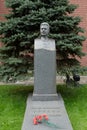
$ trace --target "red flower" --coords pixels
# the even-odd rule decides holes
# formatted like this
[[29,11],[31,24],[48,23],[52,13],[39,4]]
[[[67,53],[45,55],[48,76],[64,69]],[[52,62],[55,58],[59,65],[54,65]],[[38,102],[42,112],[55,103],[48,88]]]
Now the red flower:
[[48,120],[48,116],[45,114],[41,114],[43,115],[38,115],[33,118],[33,124],[36,125],[39,123],[42,123],[44,119],[45,120]]
[[36,118],[33,118],[33,124],[36,125],[38,124],[38,120],[37,122]]
[[48,116],[45,114],[42,115],[45,120],[48,120]]
[[49,122],[48,120],[48,116],[45,114],[40,114],[42,115],[38,115],[33,118],[33,123],[34,125],[38,125],[39,123],[43,123],[50,127],[57,129],[58,127],[58,129],[62,128],[54,124]]

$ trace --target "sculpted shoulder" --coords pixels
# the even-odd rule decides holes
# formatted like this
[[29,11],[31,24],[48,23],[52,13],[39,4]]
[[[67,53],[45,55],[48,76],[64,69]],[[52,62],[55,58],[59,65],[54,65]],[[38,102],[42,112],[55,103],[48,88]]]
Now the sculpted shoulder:
[[[55,42],[55,40],[50,38],[49,38],[45,40],[44,41],[48,41]],[[43,40],[40,38],[36,38],[35,41],[43,41]]]
[[45,39],[45,40],[37,38],[36,40],[35,38],[34,45],[35,50],[36,49],[40,49],[51,50],[55,50],[55,40],[53,39]]

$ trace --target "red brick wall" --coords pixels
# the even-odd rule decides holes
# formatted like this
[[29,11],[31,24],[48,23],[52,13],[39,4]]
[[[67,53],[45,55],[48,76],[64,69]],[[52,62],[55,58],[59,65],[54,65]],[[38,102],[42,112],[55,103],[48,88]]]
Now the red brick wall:
[[[73,15],[76,15],[77,17],[77,15],[81,17],[82,17],[82,23],[81,21],[80,26],[84,28],[85,30],[85,34],[84,34],[87,38],[87,0],[70,0],[70,2],[75,4],[79,5],[78,10],[77,8]],[[6,0],[0,0],[0,14],[3,14],[8,13],[7,9],[5,7],[5,2],[4,1]],[[85,56],[79,61],[81,61],[81,65],[83,66],[87,66],[87,56]],[[83,52],[87,53],[87,39],[84,43],[83,41]],[[6,20],[1,16],[0,16],[0,20]]]
[[[3,16],[3,14],[7,14],[8,12],[8,11],[5,7],[5,0],[0,0],[0,22],[1,20],[5,20],[5,18]],[[2,46],[2,43],[0,43],[0,46]]]
[[[85,30],[84,36],[85,35],[87,38],[87,0],[70,0],[70,2],[75,4],[79,6],[75,11],[74,14],[76,16],[80,16],[82,19],[82,23],[81,21],[80,26],[84,28]],[[85,52],[86,53],[86,57],[85,55],[81,60],[81,65],[83,66],[87,66],[87,40],[84,42],[83,43],[83,52]]]
[[5,0],[0,0],[0,20],[5,20],[2,14],[7,14],[8,12],[8,11],[5,7]]

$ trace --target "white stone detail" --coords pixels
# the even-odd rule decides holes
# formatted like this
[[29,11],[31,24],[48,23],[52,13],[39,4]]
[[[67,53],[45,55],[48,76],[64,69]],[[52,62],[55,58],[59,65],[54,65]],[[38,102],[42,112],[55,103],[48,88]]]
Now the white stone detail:
[[55,40],[53,39],[48,39],[44,40],[40,39],[35,39],[35,43],[34,41],[35,45],[34,43],[34,49],[43,49],[53,51],[55,50]]

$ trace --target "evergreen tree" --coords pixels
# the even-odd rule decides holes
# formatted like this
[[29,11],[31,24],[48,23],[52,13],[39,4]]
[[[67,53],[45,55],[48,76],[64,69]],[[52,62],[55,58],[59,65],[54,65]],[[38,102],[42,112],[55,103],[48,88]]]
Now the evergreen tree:
[[83,55],[82,48],[82,43],[85,39],[86,38],[80,34],[83,33],[83,29],[79,26],[79,24],[81,20],[79,16],[76,17],[71,15],[77,7],[76,5],[70,4],[68,0],[17,0],[6,0],[6,4],[9,9],[9,14],[4,17],[8,20],[1,22],[0,23],[0,30],[1,40],[3,44],[3,45],[0,49],[0,57],[1,61],[0,72],[1,77],[5,79],[3,80],[8,80],[9,78],[16,79],[24,76],[25,77],[28,72],[28,70],[31,70],[33,65],[33,60],[32,56],[34,52],[33,45],[34,47],[34,39],[38,37],[39,35],[39,27],[41,22],[47,22],[49,23],[51,28],[50,30],[51,34],[48,36],[56,40],[56,44],[57,58],[57,62],[58,70],[62,70],[67,67],[71,68],[72,66],[80,64],[79,63],[79,62],[76,58],[76,57],[80,57],[80,59]]

